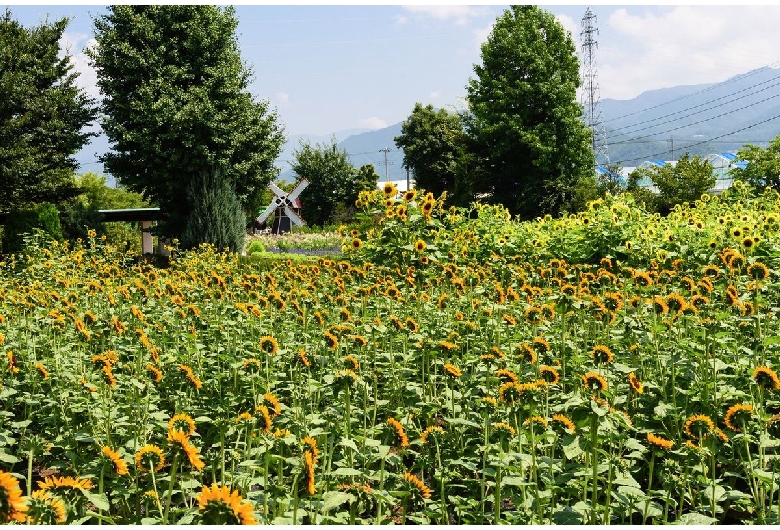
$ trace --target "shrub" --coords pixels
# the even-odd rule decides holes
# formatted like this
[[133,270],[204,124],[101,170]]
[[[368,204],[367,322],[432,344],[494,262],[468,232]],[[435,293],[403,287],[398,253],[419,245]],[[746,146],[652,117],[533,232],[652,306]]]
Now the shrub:
[[187,199],[190,204],[189,216],[181,238],[182,247],[186,249],[198,247],[201,243],[209,243],[220,249],[228,248],[234,252],[240,252],[244,245],[245,231],[245,219],[242,206],[229,181],[218,171],[201,173],[192,180],[187,191]]
[[256,240],[251,242],[248,246],[245,253],[249,256],[259,255],[266,252],[266,248],[262,242]]
[[11,210],[8,215],[3,235],[3,252],[7,254],[20,252],[24,247],[24,235],[33,233],[36,228],[41,230],[49,237],[59,241],[63,239],[62,229],[58,212],[55,206],[47,203],[30,210]]

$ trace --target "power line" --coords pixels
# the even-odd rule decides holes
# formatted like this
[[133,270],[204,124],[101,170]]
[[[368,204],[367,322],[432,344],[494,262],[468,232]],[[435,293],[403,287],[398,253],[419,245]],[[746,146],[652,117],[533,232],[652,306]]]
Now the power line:
[[[780,76],[774,78],[730,94],[678,111],[673,112],[659,117],[634,123],[625,126],[612,129],[612,131],[616,132],[634,127],[639,125],[656,121],[700,107],[711,104],[715,102],[753,89],[766,83],[780,79]],[[774,84],[759,90],[709,108],[705,109],[682,116],[678,119],[684,118],[723,106],[767,90],[780,85],[780,82]],[[642,130],[674,121],[673,119],[668,121],[660,123],[653,126],[635,130],[629,133],[635,133]]]
[[664,106],[672,103],[678,101],[721,87],[724,85],[756,75],[762,72],[764,68],[770,68],[774,66],[780,65],[780,60],[743,75],[738,75],[720,83],[715,84],[696,92],[679,97],[644,109],[606,120],[604,122],[610,122],[628,117]]
[[[770,121],[780,118],[780,114],[779,114],[772,117],[731,132],[710,139],[695,143],[679,148],[679,150],[686,150],[701,145],[741,132]],[[645,156],[617,161],[615,163],[621,165],[626,162],[631,162],[639,160],[646,160],[656,158],[671,152],[668,150],[665,151]]]
[[[780,93],[746,106],[731,110],[727,112],[702,120],[675,127],[665,131],[659,132],[637,137],[634,138],[636,139],[648,138],[652,136],[665,135],[674,131],[703,123],[749,108],[769,100],[780,97]],[[616,141],[612,143],[617,144],[625,143],[625,141]]]

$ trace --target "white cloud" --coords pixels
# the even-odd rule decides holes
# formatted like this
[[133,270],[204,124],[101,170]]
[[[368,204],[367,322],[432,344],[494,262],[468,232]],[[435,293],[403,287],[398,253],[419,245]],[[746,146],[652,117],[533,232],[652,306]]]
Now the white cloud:
[[389,125],[384,121],[379,118],[374,116],[372,117],[360,120],[359,125],[361,128],[376,129],[380,129],[385,128]]
[[100,94],[97,84],[97,75],[95,70],[89,65],[89,59],[84,51],[85,48],[98,44],[94,39],[89,39],[88,35],[80,33],[72,33],[64,32],[59,43],[61,52],[64,56],[66,52],[70,57],[70,62],[79,75],[75,83],[85,91],[88,96],[98,98]]
[[606,18],[607,22],[596,24],[599,30],[596,60],[602,98],[630,99],[644,91],[679,85],[720,82],[732,76],[771,64],[780,64],[780,35],[776,30],[775,23],[780,17],[780,6],[675,6],[662,8],[634,7],[616,9]]
[[481,52],[481,45],[486,42],[488,37],[493,30],[494,22],[491,22],[490,24],[484,27],[475,29],[473,32],[474,36],[474,42],[477,50]]
[[275,104],[279,105],[280,104],[284,104],[288,102],[290,97],[287,93],[283,92],[279,92],[275,94],[273,99]]
[[406,24],[408,20],[407,17],[406,17],[399,15],[396,18],[396,24],[401,25],[402,25]]
[[456,24],[463,25],[467,23],[470,18],[483,15],[486,11],[484,8],[462,5],[407,5],[402,7],[413,13],[427,15],[440,20],[445,20],[454,19]]
[[571,32],[571,36],[575,43],[578,43],[580,29],[581,29],[580,25],[573,20],[570,16],[563,14],[559,14],[555,16],[557,20],[567,31]]

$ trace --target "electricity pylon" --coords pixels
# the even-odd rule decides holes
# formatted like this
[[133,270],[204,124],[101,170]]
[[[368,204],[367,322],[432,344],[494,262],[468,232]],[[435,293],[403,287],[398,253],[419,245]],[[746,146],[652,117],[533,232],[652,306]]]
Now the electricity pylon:
[[596,17],[588,7],[581,21],[583,29],[580,34],[582,57],[582,90],[581,95],[584,114],[583,119],[592,132],[592,149],[594,154],[596,166],[609,164],[609,160],[606,131],[603,119],[600,98],[600,93],[596,68],[595,53],[597,42],[595,37],[599,33],[595,25]]

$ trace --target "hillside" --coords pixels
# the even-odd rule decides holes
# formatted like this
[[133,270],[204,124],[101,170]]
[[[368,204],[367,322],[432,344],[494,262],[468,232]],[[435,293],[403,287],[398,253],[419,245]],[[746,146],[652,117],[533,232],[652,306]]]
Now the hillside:
[[735,151],[747,143],[764,145],[780,133],[780,69],[761,68],[728,79],[720,83],[680,86],[644,92],[632,100],[623,101],[608,99],[602,100],[602,108],[607,134],[610,161],[623,162],[623,166],[632,166],[652,158],[670,159],[678,157],[688,149],[693,155]]

